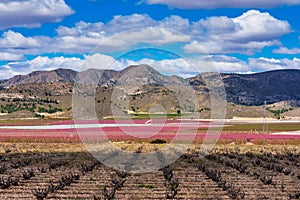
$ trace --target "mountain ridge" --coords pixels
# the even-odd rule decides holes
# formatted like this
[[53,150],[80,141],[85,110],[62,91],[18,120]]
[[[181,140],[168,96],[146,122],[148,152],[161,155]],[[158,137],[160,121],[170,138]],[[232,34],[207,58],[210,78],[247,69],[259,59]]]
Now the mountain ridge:
[[[15,85],[33,83],[53,83],[57,82],[64,83],[74,83],[78,77],[83,80],[90,81],[99,80],[98,85],[114,85],[118,84],[129,85],[151,85],[153,86],[160,85],[164,86],[169,85],[184,85],[189,84],[198,90],[208,94],[210,90],[207,88],[204,80],[200,74],[190,78],[185,79],[175,76],[165,76],[160,73],[148,65],[143,65],[132,65],[120,71],[108,70],[90,69],[82,72],[78,72],[70,69],[63,69],[61,68],[50,71],[35,71],[25,75],[18,75],[6,80],[0,81],[0,88],[8,88]],[[300,105],[300,70],[296,69],[288,69],[284,70],[275,70],[250,74],[245,74],[223,73],[220,76],[222,77],[224,84],[228,101],[236,104],[247,105],[262,105],[266,100],[268,104],[284,101],[288,101],[298,106]]]

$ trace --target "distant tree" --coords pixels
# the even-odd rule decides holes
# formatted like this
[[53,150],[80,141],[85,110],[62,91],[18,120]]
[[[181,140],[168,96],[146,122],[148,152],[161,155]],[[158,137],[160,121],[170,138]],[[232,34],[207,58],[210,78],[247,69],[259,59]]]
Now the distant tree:
[[135,112],[137,110],[133,107],[135,106],[131,106],[132,111]]

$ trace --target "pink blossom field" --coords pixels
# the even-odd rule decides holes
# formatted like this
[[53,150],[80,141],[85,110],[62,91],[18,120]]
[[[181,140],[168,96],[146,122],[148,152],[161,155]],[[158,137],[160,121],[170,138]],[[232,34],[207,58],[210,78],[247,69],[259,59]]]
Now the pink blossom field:
[[[204,121],[198,121],[196,124],[195,121],[187,121],[181,122],[178,120],[171,120],[161,123],[157,120],[155,124],[146,124],[147,120],[136,120],[132,121],[124,120],[117,121],[111,120],[106,120],[94,121],[86,120],[76,121],[76,127],[73,120],[66,121],[54,122],[49,125],[49,130],[47,126],[39,126],[43,128],[42,130],[35,126],[0,126],[0,140],[11,139],[39,139],[46,141],[57,140],[79,142],[82,140],[109,140],[113,141],[132,140],[139,140],[150,141],[154,139],[163,139],[169,141],[175,138],[185,140],[187,139],[195,141],[200,141],[207,137],[212,137],[215,139],[230,141],[244,140],[248,141],[267,140],[267,141],[274,140],[282,141],[289,140],[300,140],[300,134],[278,133],[274,134],[252,133],[245,132],[240,133],[236,132],[223,132],[220,134],[215,134],[213,131],[211,136],[206,131],[211,123]],[[99,124],[100,127],[89,127],[90,124],[95,125]]]

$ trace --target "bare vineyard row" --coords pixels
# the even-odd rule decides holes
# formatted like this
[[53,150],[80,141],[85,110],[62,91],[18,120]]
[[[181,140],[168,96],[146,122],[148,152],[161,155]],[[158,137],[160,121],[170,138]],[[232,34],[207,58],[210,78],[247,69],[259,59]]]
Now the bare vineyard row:
[[[107,199],[300,199],[300,152],[286,150],[275,153],[265,150],[257,152],[252,151],[242,152],[238,149],[218,149],[202,158],[198,156],[199,152],[194,150],[185,154],[173,164],[166,166],[157,172],[144,174],[131,174],[111,169],[102,164],[87,153],[82,152],[74,153],[54,153],[48,154],[44,153],[16,154],[9,153],[1,155],[0,168],[0,199],[35,199],[39,200],[48,199],[89,199],[94,200]],[[155,153],[161,162],[165,162],[165,158],[158,149]],[[134,152],[142,154],[143,146],[139,146]],[[117,156],[114,151],[110,156]],[[126,170],[132,167],[129,163]]]

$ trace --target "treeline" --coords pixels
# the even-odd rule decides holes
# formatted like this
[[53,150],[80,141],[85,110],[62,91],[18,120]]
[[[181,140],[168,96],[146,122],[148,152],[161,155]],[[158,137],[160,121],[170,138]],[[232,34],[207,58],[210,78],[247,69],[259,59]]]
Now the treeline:
[[41,107],[38,108],[38,113],[46,113],[53,114],[54,113],[63,111],[61,108],[55,107],[52,108],[52,107],[47,108]]
[[272,110],[268,108],[266,110],[272,113],[273,113],[274,117],[278,119],[280,119],[282,114],[292,110],[294,109],[292,107],[288,109],[285,108],[276,110]]
[[1,101],[6,102],[35,102],[40,104],[43,103],[48,103],[59,104],[59,101],[55,99],[51,99],[47,98],[43,99],[35,98],[6,98],[2,97],[1,100]]
[[17,103],[11,103],[4,105],[0,105],[0,113],[11,113],[19,111],[26,110],[32,112],[36,112],[36,111],[40,113],[50,113],[50,114],[63,111],[62,109],[57,107],[53,107],[50,105],[47,106],[49,107],[37,107],[35,103],[25,103],[21,104]]
[[34,104],[27,104],[23,105],[21,104],[17,104],[9,103],[11,104],[1,105],[0,106],[0,112],[3,113],[11,113],[23,110],[27,110],[31,112],[34,112],[36,108],[36,105]]

